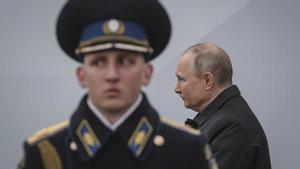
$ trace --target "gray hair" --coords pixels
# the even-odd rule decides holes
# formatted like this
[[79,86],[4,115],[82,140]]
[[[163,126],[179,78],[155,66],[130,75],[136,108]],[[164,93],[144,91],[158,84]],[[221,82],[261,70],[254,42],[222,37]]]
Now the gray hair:
[[232,84],[232,73],[233,75],[232,65],[230,59],[228,55],[223,49],[216,45],[212,43],[201,43],[192,46],[185,51],[184,54],[189,53],[195,56],[194,61],[194,68],[195,74],[197,77],[201,77],[205,72],[211,72],[214,76],[216,80],[216,84],[220,86],[224,86],[227,85]]

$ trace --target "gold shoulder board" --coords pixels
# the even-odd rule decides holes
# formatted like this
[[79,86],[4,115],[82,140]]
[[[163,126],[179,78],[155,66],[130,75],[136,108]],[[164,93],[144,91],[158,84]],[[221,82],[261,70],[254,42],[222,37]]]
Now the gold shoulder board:
[[162,122],[174,127],[179,129],[185,131],[194,135],[200,135],[201,133],[201,131],[199,129],[195,129],[185,125],[184,123],[180,123],[176,121],[169,119],[165,117],[160,117],[160,118]]
[[38,131],[27,139],[27,143],[30,144],[30,145],[35,143],[45,137],[53,134],[68,126],[69,124],[69,120],[64,120],[66,121],[63,121],[47,128],[44,128]]

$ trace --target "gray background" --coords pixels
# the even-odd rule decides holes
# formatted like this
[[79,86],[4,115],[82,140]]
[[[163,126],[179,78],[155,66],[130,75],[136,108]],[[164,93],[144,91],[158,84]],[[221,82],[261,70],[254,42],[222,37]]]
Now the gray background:
[[[299,69],[300,29],[299,11],[300,1],[296,0],[202,0],[161,0],[169,12],[173,22],[173,34],[170,44],[162,55],[153,62],[155,66],[155,75],[150,86],[145,88],[151,101],[164,116],[170,117],[180,122],[184,122],[185,118],[194,116],[194,112],[185,109],[180,99],[174,92],[176,79],[174,73],[178,59],[183,50],[197,42],[210,41],[217,43],[230,54],[234,68],[234,81],[240,88],[242,93],[256,114],[267,134],[270,150],[273,169],[286,169],[299,168],[300,147],[298,143],[300,137],[298,132],[300,115],[298,111],[300,73]],[[80,98],[84,92],[79,86],[74,74],[77,63],[66,57],[57,44],[55,37],[55,23],[57,15],[65,0],[0,0],[0,53],[0,138],[0,169],[14,168],[22,156],[22,141],[37,130],[68,118],[77,105]]]

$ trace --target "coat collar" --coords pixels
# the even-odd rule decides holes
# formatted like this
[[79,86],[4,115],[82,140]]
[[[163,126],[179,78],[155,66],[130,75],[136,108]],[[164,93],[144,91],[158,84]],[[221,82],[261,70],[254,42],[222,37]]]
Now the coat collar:
[[198,128],[202,126],[217,110],[229,100],[235,97],[240,96],[240,92],[237,86],[235,85],[233,85],[227,88],[218,95],[215,100],[212,101],[203,111],[203,112],[197,114],[195,118],[193,120],[191,119],[187,119],[185,123],[193,128]]
[[148,156],[153,146],[153,142],[151,141],[156,133],[158,133],[160,126],[159,116],[149,103],[147,99],[145,94],[143,94],[143,98],[140,104],[128,118],[114,131],[111,130],[104,125],[95,115],[89,108],[87,104],[87,96],[84,96],[78,108],[73,115],[71,119],[70,132],[72,141],[77,145],[77,151],[82,159],[84,161],[88,161],[94,158],[110,140],[113,133],[120,135],[122,140],[127,146],[130,153],[136,158],[140,160],[145,160]]

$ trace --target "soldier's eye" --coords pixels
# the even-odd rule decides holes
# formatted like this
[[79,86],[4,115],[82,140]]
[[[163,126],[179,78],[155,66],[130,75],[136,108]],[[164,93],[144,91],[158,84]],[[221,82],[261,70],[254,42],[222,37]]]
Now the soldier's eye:
[[131,58],[120,58],[118,61],[120,65],[122,65],[126,66],[131,65],[135,63],[135,60]]
[[92,66],[100,66],[100,67],[105,65],[106,62],[105,59],[101,58],[96,58],[92,60],[91,63]]

